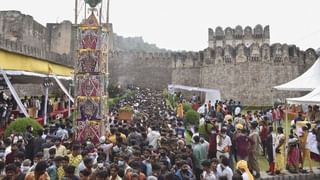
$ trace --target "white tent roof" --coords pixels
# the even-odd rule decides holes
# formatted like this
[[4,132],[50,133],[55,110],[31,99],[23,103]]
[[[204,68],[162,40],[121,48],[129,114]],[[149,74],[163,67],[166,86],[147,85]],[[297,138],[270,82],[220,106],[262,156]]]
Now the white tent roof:
[[195,91],[206,92],[219,92],[220,94],[220,91],[216,89],[201,88],[197,87],[190,86],[180,85],[175,85],[172,84],[168,85],[168,87],[169,91],[171,89],[179,89],[191,91]]
[[213,101],[222,99],[221,98],[221,95],[219,90],[215,89],[202,88],[190,86],[178,85],[169,84],[168,87],[169,92],[173,92],[177,89],[187,90],[190,91],[194,91],[205,92],[206,94],[206,98],[205,102],[208,102],[209,100]]
[[295,79],[288,82],[284,84],[277,86],[273,87],[278,90],[297,91],[311,91],[317,88],[318,87],[320,87],[320,58],[318,58],[316,62],[304,73]]
[[316,89],[309,93],[304,96],[296,98],[287,98],[288,105],[289,104],[308,104],[312,105],[316,104],[320,104],[320,87],[317,87]]

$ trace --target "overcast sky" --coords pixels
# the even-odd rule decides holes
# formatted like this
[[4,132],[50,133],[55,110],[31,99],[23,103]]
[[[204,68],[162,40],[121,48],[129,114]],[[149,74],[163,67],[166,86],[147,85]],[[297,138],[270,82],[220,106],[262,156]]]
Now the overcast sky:
[[[118,34],[125,36],[142,36],[146,42],[157,44],[158,47],[175,50],[201,50],[207,47],[208,35],[208,27],[214,28],[221,25],[224,28],[229,26],[234,28],[237,24],[244,27],[248,25],[253,27],[257,24],[266,25],[270,25],[271,43],[277,42],[291,44],[295,44],[304,49],[311,47],[316,49],[320,47],[320,0],[111,0],[110,5],[110,22],[113,23],[114,31]],[[31,15],[39,22],[44,25],[48,22],[60,22],[64,20],[74,21],[74,4],[75,0],[9,0],[11,1],[1,1],[0,10],[18,10],[23,13]]]

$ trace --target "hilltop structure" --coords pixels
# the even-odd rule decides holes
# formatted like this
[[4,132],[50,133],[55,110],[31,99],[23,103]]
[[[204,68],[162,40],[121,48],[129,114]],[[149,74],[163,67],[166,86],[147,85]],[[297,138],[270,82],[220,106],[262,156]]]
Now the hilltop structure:
[[[270,27],[258,25],[253,28],[248,26],[244,28],[240,26],[233,28],[225,28],[224,30],[220,27],[208,30],[208,48],[197,52],[175,52],[159,49],[154,45],[145,43],[141,38],[122,38],[114,34],[112,38],[113,44],[110,48],[109,65],[110,81],[119,83],[123,85],[134,84],[139,86],[160,89],[166,88],[168,84],[177,84],[209,88],[220,89],[223,99],[233,99],[242,102],[247,105],[270,105],[274,99],[300,95],[300,93],[277,92],[272,90],[273,86],[286,82],[300,75],[314,63],[318,56],[315,50],[311,48],[303,51],[294,45],[280,44],[281,43],[270,44]],[[23,53],[28,53],[32,56],[37,56],[69,65],[73,65],[75,61],[75,46],[77,42],[77,29],[69,20],[61,23],[50,23],[45,27],[38,23],[30,16],[22,14],[17,11],[1,11],[0,16],[0,49],[5,46],[8,50],[21,48]],[[109,25],[111,30],[113,25]]]

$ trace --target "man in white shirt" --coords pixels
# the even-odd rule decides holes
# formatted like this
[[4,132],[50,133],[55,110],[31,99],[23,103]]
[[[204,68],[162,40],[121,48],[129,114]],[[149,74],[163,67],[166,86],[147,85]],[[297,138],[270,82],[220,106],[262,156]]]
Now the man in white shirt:
[[226,134],[227,130],[226,127],[223,127],[219,135],[217,135],[217,157],[219,160],[220,156],[225,156],[227,158],[231,157],[230,156],[230,151],[232,144],[230,137]]
[[211,168],[211,162],[208,160],[206,160],[202,162],[203,169],[203,173],[201,175],[201,179],[204,180],[215,180],[217,179],[214,173]]
[[155,127],[152,127],[150,132],[149,132],[147,136],[147,141],[148,139],[149,145],[150,145],[154,148],[152,149],[157,149],[158,147],[158,140],[159,140],[161,136],[159,132],[155,130]]
[[231,168],[230,168],[228,164],[229,164],[229,159],[224,156],[221,156],[221,162],[217,167],[217,172],[220,176],[219,175],[218,179],[222,176],[228,177],[227,178],[228,180],[232,180],[233,174],[233,172]]

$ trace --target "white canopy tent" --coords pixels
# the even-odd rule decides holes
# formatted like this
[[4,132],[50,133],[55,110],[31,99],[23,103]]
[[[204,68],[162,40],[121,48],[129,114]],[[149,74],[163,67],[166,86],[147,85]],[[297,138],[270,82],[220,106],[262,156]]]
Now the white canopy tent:
[[210,99],[213,103],[214,102],[221,99],[221,95],[219,90],[215,89],[202,88],[189,86],[179,85],[175,85],[169,84],[168,87],[169,92],[175,92],[177,88],[178,89],[184,90],[191,91],[205,92],[206,94],[205,101],[207,104]]
[[278,90],[295,91],[311,91],[317,88],[318,87],[320,87],[320,58],[318,58],[314,64],[304,73],[298,77],[288,82],[281,85],[275,86],[274,88]]
[[317,88],[311,92],[305,95],[305,96],[294,98],[288,98],[286,99],[288,104],[307,104],[311,105],[320,104],[320,87]]
[[[27,111],[23,105],[10,80],[9,77],[15,82],[26,83],[42,83],[44,79],[45,78],[49,77],[50,78],[54,78],[58,85],[62,90],[69,98],[72,102],[75,102],[73,98],[63,85],[60,80],[72,80],[72,78],[67,76],[57,76],[52,74],[50,75],[43,74],[39,73],[23,71],[6,70],[0,69],[0,72],[4,78],[5,82],[18,105],[26,117],[30,117]],[[48,96],[48,88],[46,88],[46,98],[45,102],[47,102]],[[43,123],[46,123],[46,118],[45,116],[45,122]]]

